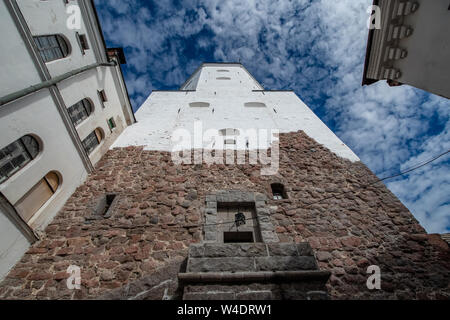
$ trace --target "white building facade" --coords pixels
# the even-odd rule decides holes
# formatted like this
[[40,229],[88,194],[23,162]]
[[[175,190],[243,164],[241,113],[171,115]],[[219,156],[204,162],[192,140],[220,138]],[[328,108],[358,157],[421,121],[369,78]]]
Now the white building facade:
[[0,2],[0,27],[3,37],[0,52],[2,71],[0,78],[0,277],[4,277],[9,270],[20,258],[62,207],[77,187],[81,185],[99,160],[126,127],[133,124],[135,120],[120,66],[125,60],[121,48],[107,49],[103,37],[93,1],[72,1],[7,0]]
[[407,84],[450,99],[450,66],[447,61],[450,54],[450,38],[447,33],[450,28],[450,4],[448,0],[417,0],[413,1],[397,0],[375,0],[369,34],[363,80],[363,85],[369,85],[380,80],[386,80],[391,87]]
[[[215,131],[224,138],[220,147],[239,150],[239,148],[260,149],[267,147],[276,139],[270,132],[288,133],[301,130],[336,154],[351,161],[359,161],[358,157],[305,105],[293,91],[267,91],[260,85],[241,63],[203,63],[178,91],[154,91],[136,113],[137,123],[127,128],[111,147],[145,146],[145,150],[172,151],[190,149],[219,149],[215,139],[209,139],[208,131]],[[251,140],[249,136],[241,136],[253,131],[258,133],[258,144],[245,144],[241,147],[235,142],[241,138],[244,142]],[[189,132],[191,141],[181,141],[178,132]],[[260,138],[259,132],[266,130],[267,135]],[[201,138],[198,137],[201,130]]]

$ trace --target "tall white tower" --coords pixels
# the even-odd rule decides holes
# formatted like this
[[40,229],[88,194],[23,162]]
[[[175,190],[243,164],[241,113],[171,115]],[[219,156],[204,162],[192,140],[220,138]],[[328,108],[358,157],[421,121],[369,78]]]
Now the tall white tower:
[[[352,161],[359,161],[357,156],[303,103],[293,91],[268,91],[254,78],[241,63],[203,63],[181,87],[178,91],[154,91],[136,113],[137,123],[127,128],[112,147],[145,146],[145,150],[172,151],[175,145],[171,138],[173,133],[180,129],[184,129],[192,133],[193,138],[195,124],[201,123],[203,132],[212,129],[226,131],[228,136],[233,130],[237,132],[252,129],[258,130],[263,129],[267,130],[278,129],[281,133],[294,132],[301,130],[336,154]],[[203,147],[211,147],[206,141]]]

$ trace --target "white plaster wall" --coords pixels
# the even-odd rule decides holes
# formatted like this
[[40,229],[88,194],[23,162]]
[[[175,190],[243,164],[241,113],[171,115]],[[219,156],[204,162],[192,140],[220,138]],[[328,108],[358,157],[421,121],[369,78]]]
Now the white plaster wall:
[[[91,162],[95,165],[127,125],[126,122],[126,116],[124,113],[125,105],[122,97],[114,79],[113,74],[116,70],[110,67],[100,67],[68,79],[58,84],[58,88],[65,102],[67,108],[68,108],[86,97],[91,100],[94,106],[94,112],[85,120],[76,127],[78,133],[81,140],[83,140],[93,131],[97,128],[101,128],[105,135],[105,138],[100,145],[90,156]],[[97,93],[101,89],[105,90],[108,101],[104,103],[105,107],[103,108]],[[111,131],[106,121],[111,118],[114,118],[117,127]]]
[[34,216],[29,223],[32,228],[43,229],[52,219],[63,206],[67,200],[79,185],[83,183],[87,175],[81,159],[66,129],[48,90],[42,90],[36,93],[1,107],[0,112],[0,148],[3,148],[21,137],[28,134],[36,135],[43,142],[43,148],[38,157],[6,181],[0,185],[0,192],[14,205],[41,179],[50,171],[58,171],[62,177],[62,182],[57,192]]
[[3,1],[0,1],[0,28],[2,36],[2,40],[0,43],[0,59],[1,63],[0,84],[0,96],[4,96],[11,93],[25,88],[40,82],[40,78],[38,73],[35,68],[34,64],[11,17]]
[[89,46],[92,48],[92,42],[88,35],[83,20],[81,23],[81,29],[77,30],[72,30],[67,27],[67,20],[70,15],[66,13],[67,6],[72,5],[76,5],[78,1],[70,1],[67,5],[63,0],[57,1],[53,0],[49,1],[33,0],[17,0],[20,9],[33,36],[55,34],[61,34],[69,41],[71,48],[71,52],[66,58],[53,61],[46,64],[50,74],[53,77],[81,67],[95,63],[96,60],[93,49],[86,50],[84,56],[82,53],[77,41],[76,32],[82,34],[86,34],[89,40]]
[[[241,129],[278,129],[282,132],[293,132],[301,130],[336,154],[352,161],[359,161],[359,159],[293,92],[253,92],[262,88],[241,65],[210,65],[202,69],[196,92],[153,92],[136,114],[137,123],[127,128],[111,147],[144,146],[148,150],[172,151],[174,146],[171,140],[172,133],[177,129],[187,129],[193,136],[194,128],[194,122],[201,121],[203,125],[203,130],[232,128]],[[229,69],[231,80],[216,80],[218,69]],[[210,108],[193,108],[188,105],[193,102],[205,102],[210,103]],[[251,108],[243,106],[249,102],[265,103],[266,107],[262,108]]]
[[408,53],[407,57],[396,61],[394,66],[401,70],[402,76],[397,80],[400,82],[410,84],[416,87],[450,98],[450,65],[449,61],[450,53],[450,37],[448,33],[450,29],[450,10],[448,10],[450,4],[448,0],[438,0],[428,1],[421,0],[419,9],[414,13],[406,17],[405,25],[410,25],[413,29],[413,35],[400,41],[400,47],[406,49]]
[[28,241],[11,221],[7,217],[1,210],[3,210],[0,208],[0,277],[0,281],[4,278],[15,264],[25,253],[28,249],[30,245],[29,241]]

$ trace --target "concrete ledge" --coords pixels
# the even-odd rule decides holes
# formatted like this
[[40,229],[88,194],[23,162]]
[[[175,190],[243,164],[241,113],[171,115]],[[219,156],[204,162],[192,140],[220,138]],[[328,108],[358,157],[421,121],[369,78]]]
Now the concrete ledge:
[[184,284],[194,283],[192,284],[209,283],[241,283],[256,282],[260,283],[267,282],[276,282],[305,280],[316,281],[320,280],[326,283],[331,275],[331,271],[277,271],[273,272],[236,272],[238,273],[223,272],[213,273],[215,272],[200,273],[178,273],[178,280]]

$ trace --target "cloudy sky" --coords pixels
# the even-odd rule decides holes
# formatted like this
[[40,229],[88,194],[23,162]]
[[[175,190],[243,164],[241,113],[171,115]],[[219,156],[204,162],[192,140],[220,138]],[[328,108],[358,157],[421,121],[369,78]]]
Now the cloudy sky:
[[[134,109],[137,110],[153,89],[177,89],[202,62],[241,62],[267,90],[292,89],[380,178],[397,173],[450,149],[450,101],[408,86],[389,88],[384,81],[368,87],[361,86],[367,35],[367,9],[373,0],[285,0],[281,1],[267,0],[157,0],[95,0],[108,46],[124,46],[127,62],[124,72]],[[387,182],[387,186],[396,194],[430,233],[450,232],[450,155],[436,162],[401,178]]]

